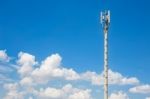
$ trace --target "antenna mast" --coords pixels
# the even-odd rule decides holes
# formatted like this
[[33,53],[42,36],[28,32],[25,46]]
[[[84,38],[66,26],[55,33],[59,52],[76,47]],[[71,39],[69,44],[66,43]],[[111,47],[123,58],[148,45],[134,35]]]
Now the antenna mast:
[[108,10],[103,11],[105,12],[101,12],[101,23],[103,28],[104,36],[104,99],[108,99],[108,31],[110,23],[110,11]]

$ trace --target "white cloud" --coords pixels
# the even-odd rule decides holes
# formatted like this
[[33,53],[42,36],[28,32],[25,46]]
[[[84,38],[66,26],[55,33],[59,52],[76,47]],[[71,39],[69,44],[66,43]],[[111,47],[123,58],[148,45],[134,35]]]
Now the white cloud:
[[122,92],[123,91],[120,91],[116,93],[112,93],[109,98],[110,99],[129,99],[128,95],[127,94]]
[[35,68],[37,69],[33,70],[32,74],[31,74],[34,79],[34,81],[35,79],[38,84],[38,82],[41,83],[47,83],[53,76],[56,77],[60,77],[64,74],[63,73],[58,67],[60,66],[62,58],[57,54],[54,54],[48,57],[42,62],[41,66],[38,67],[40,68]]
[[[90,72],[90,71],[83,73],[78,73],[72,69],[68,69],[61,66],[62,57],[58,54],[52,54],[52,55],[47,57],[39,66],[38,68],[32,67],[38,63],[35,60],[35,56],[32,55],[28,53],[20,52],[18,55],[19,58],[17,62],[20,67],[18,70],[18,73],[22,76],[21,83],[27,83],[27,79],[28,77],[28,82],[29,84],[29,79],[30,77],[30,82],[35,83],[43,83],[43,84],[47,83],[51,80],[57,78],[62,78],[65,80],[82,80],[89,81],[94,85],[103,85],[104,77],[103,78],[104,73],[98,74],[95,72]],[[119,73],[118,72],[114,72],[111,70],[109,70],[109,84],[123,85],[127,85],[130,84],[134,85],[139,83],[139,81],[137,78],[133,77],[128,78],[123,76]]]
[[[62,66],[62,57],[58,54],[53,54],[49,56],[39,64],[37,64],[36,60],[34,56],[28,53],[20,52],[18,55],[17,65],[20,67],[17,66],[18,73],[20,78],[16,82],[17,85],[14,84],[5,86],[5,88],[7,91],[7,93],[4,99],[8,98],[13,99],[10,97],[15,97],[21,99],[22,99],[26,96],[30,96],[28,98],[32,98],[32,94],[37,99],[92,99],[91,92],[90,88],[84,89],[75,88],[70,84],[65,85],[61,88],[53,87],[48,86],[50,81],[58,79],[57,80],[70,82],[71,81],[83,81],[83,82],[87,81],[94,85],[100,86],[103,85],[104,77],[103,78],[104,73],[103,72],[99,74],[95,72],[87,71],[88,72],[79,73],[74,70],[71,68],[69,69]],[[138,79],[134,77],[125,77],[121,74],[117,72],[113,72],[112,70],[109,70],[109,84],[114,85],[134,85],[139,83]],[[110,99],[114,99],[111,97],[126,97],[121,99],[128,99],[128,98],[125,93],[119,92],[111,94]],[[37,68],[33,65],[38,65]],[[121,98],[117,98],[115,99],[119,99]]]
[[63,68],[62,71],[64,72],[64,76],[66,80],[78,80],[80,77],[80,75],[72,69],[67,69]]
[[79,79],[79,74],[78,74],[72,69],[67,69],[62,67],[61,65],[61,61],[62,59],[59,54],[54,54],[48,57],[44,60],[39,68],[37,68],[34,70],[33,71],[31,75],[36,82],[39,83],[46,83],[53,78],[63,78],[67,80],[75,80]]
[[10,83],[8,84],[4,84],[4,88],[7,90],[17,90],[18,86],[18,84],[16,83],[12,83],[14,84]]
[[90,94],[91,91],[89,90],[84,90],[77,92],[71,95],[70,95],[68,99],[92,99],[91,95]]
[[10,61],[10,57],[7,55],[6,50],[0,50],[0,61],[5,62],[9,62]]
[[29,86],[33,85],[33,81],[31,77],[24,77],[20,82],[21,85],[24,86]]
[[146,99],[150,99],[150,97],[146,97]]
[[21,51],[18,55],[19,58],[17,62],[18,64],[19,66],[20,64],[20,68],[18,69],[18,73],[22,74],[21,75],[21,76],[25,76],[30,74],[33,69],[33,65],[37,64],[37,62],[35,60],[35,56],[32,55],[27,53],[22,52]]
[[82,74],[81,75],[81,79],[89,81],[94,85],[102,85],[103,83],[103,77],[100,73],[100,75],[96,74],[96,72],[92,72],[88,71]]
[[122,77],[121,84],[124,85],[135,85],[140,83],[140,81],[135,77],[128,78],[124,77],[123,79]]
[[2,99],[24,99],[23,93],[22,93],[15,91],[9,91],[5,97]]
[[41,98],[45,98],[56,99],[61,99],[59,98],[63,97],[63,91],[55,88],[48,88],[50,87],[46,88],[45,90],[41,90],[39,93],[39,97]]
[[135,93],[148,94],[149,93],[150,95],[150,85],[146,84],[148,85],[140,85],[129,89],[129,90],[131,93]]
[[32,55],[28,53],[21,52],[20,51],[18,55],[19,59],[17,62],[18,64],[23,65],[35,65],[36,64],[35,60],[35,56]]
[[40,89],[42,90],[38,91],[37,95],[38,97],[38,99],[92,99],[91,96],[91,90],[87,89],[85,89],[85,90],[72,87],[72,85],[70,84],[68,84],[66,85],[60,89],[55,88],[51,88],[49,87],[45,89]]
[[[92,99],[91,92],[91,90],[89,89],[83,89],[75,88],[70,84],[68,84],[64,86],[61,88],[48,87],[44,88],[41,87],[40,90],[37,88],[27,88],[27,90],[19,90],[23,88],[18,89],[20,88],[18,87],[20,87],[18,83],[11,83],[9,84],[5,84],[4,87],[6,91],[7,89],[7,92],[4,98],[2,99],[26,99],[25,97],[29,94],[31,95],[31,93],[34,98],[35,96],[35,99]],[[32,98],[30,95],[28,98],[31,99],[29,98],[33,99]]]
[[[118,85],[135,85],[139,83],[139,80],[137,78],[133,77],[128,78],[123,76],[119,73],[118,72],[114,72],[111,70],[108,71],[109,79],[109,84],[115,85],[113,84]],[[99,73],[99,75],[94,72],[93,72],[87,71],[89,72],[84,73],[80,76],[82,76],[82,79],[92,81],[90,82],[94,85],[103,85],[104,78],[103,74],[104,75],[103,71],[100,75]]]
[[12,84],[11,82],[10,84],[6,84],[5,83],[4,88],[8,91],[3,99],[24,99],[24,93],[23,92],[19,92],[18,89],[18,84],[16,83]]
[[130,77],[130,78],[125,77],[119,73],[118,72],[114,72],[111,70],[110,69],[108,73],[109,77],[109,83],[112,84],[125,85],[135,85],[139,83],[139,80],[138,79],[134,77]]

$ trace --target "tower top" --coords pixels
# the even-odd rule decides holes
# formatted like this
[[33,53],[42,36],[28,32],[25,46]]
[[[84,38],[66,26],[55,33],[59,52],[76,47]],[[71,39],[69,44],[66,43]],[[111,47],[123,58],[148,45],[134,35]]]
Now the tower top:
[[103,11],[105,12],[101,12],[101,18],[100,18],[102,26],[104,30],[104,32],[107,32],[110,24],[110,11],[108,10]]

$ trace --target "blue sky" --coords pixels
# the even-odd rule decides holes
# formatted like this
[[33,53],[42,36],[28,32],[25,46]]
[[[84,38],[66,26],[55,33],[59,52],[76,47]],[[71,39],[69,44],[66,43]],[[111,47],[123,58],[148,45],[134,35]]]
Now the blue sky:
[[[13,64],[18,65],[15,61],[19,60],[18,55],[20,51],[28,53],[35,56],[37,61],[40,62],[50,55],[57,53],[62,57],[62,64],[64,68],[71,68],[79,74],[88,71],[92,71],[100,74],[103,69],[103,34],[99,18],[100,12],[105,9],[110,9],[111,13],[111,23],[109,33],[109,66],[111,70],[119,73],[126,77],[136,77],[140,82],[139,86],[141,85],[150,84],[150,79],[147,78],[149,74],[150,66],[150,46],[149,41],[150,33],[149,25],[150,21],[149,0],[118,0],[114,1],[110,0],[48,0],[12,0],[6,0],[4,1],[0,1],[0,49],[5,50],[9,57],[11,57],[11,61],[5,63],[8,65]],[[110,90],[114,91],[118,91],[122,90],[128,94],[129,98],[138,97],[135,99],[144,99],[150,95],[150,91],[148,94],[141,94],[139,95],[131,93],[127,90],[131,87],[135,86],[125,85],[118,89],[117,86],[113,86]],[[13,78],[18,80],[16,71]],[[5,67],[4,63],[2,62],[0,67]],[[0,92],[4,92],[2,88]],[[94,98],[94,99],[98,99],[98,96]],[[93,90],[96,89],[91,86]],[[75,84],[76,87],[78,84]],[[83,82],[83,84],[87,82]],[[103,95],[101,91],[101,95]]]

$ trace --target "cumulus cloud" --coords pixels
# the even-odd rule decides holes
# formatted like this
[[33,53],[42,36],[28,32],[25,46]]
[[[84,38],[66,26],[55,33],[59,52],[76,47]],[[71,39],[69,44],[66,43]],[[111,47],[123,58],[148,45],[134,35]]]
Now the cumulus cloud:
[[92,99],[92,98],[90,94],[91,91],[89,90],[81,90],[77,92],[72,94],[73,95],[70,95],[68,99]]
[[36,82],[39,83],[46,83],[53,78],[63,78],[67,80],[76,80],[80,78],[79,74],[72,69],[68,69],[61,66],[61,61],[62,59],[59,54],[54,54],[50,56],[45,59],[42,63],[40,67],[35,69],[35,70],[32,71],[31,75]]
[[32,86],[33,85],[33,81],[31,77],[24,77],[24,78],[20,80],[20,84],[23,86]]
[[24,99],[24,93],[23,92],[19,92],[18,89],[18,84],[16,83],[12,84],[12,83],[8,84],[5,84],[4,87],[5,88],[7,92],[3,99]]
[[0,61],[5,62],[9,62],[10,61],[10,57],[7,55],[6,50],[0,50]]
[[52,88],[49,87],[45,89],[39,89],[41,90],[37,92],[37,95],[39,99],[92,99],[91,96],[91,90],[87,89],[83,90],[85,89],[80,89],[72,87],[72,85],[70,84],[68,84],[66,85],[60,89]]
[[110,99],[129,99],[128,95],[127,94],[122,92],[123,91],[120,91],[116,93],[112,93],[109,98]]
[[[108,71],[109,84],[115,85],[113,84],[120,85],[135,85],[139,83],[139,80],[135,77],[128,77],[130,78],[125,77],[119,73],[118,72],[114,72],[111,70]],[[102,72],[102,73],[98,75],[97,73],[88,71],[89,72],[84,73],[80,76],[82,76],[82,80],[83,79],[91,81],[92,84],[95,85],[103,85],[104,77],[104,72]]]
[[20,68],[18,70],[18,74],[19,72],[21,76],[25,76],[30,74],[33,69],[33,64],[34,66],[37,62],[35,60],[35,56],[32,55],[27,53],[22,52],[21,51],[18,55],[19,58],[17,62],[18,64],[19,66],[20,64]]
[[149,93],[150,95],[150,85],[146,84],[147,85],[140,85],[129,89],[129,90],[131,93],[135,93],[148,94]]
[[[72,69],[68,69],[61,66],[62,57],[58,54],[52,54],[52,55],[47,57],[44,61],[43,60],[41,64],[38,68],[34,68],[33,70],[33,65],[35,65],[36,64],[34,56],[26,53],[21,52],[20,54],[19,52],[19,60],[17,61],[21,66],[18,71],[21,75],[26,76],[30,76],[30,78],[32,78],[34,82],[39,83],[44,83],[42,84],[49,83],[47,82],[54,78],[62,78],[66,80],[83,80],[91,82],[94,85],[102,85],[104,80],[104,73],[98,74],[96,72],[92,72],[88,71],[84,73],[78,73]],[[128,78],[123,76],[119,73],[118,72],[114,72],[111,70],[109,70],[109,84],[124,85],[133,84],[131,85],[138,84],[139,82],[139,80],[137,78],[133,77]]]
[[96,72],[92,72],[88,71],[86,72],[81,74],[81,79],[86,80],[90,82],[94,85],[102,85],[103,83],[103,75],[101,73],[99,76]]
[[74,88],[71,84],[67,84],[65,85],[61,88],[48,87],[44,88],[39,88],[41,89],[35,88],[29,88],[31,89],[24,91],[26,90],[21,91],[20,89],[22,89],[21,87],[19,90],[19,86],[21,86],[17,83],[11,83],[9,84],[5,84],[4,86],[5,90],[7,90],[8,91],[4,98],[2,99],[26,99],[25,97],[28,97],[27,99],[34,99],[31,96],[28,95],[28,93],[32,94],[32,95],[34,98],[35,99],[92,99],[91,92],[91,90],[90,89],[86,89]]
[[[93,85],[99,86],[103,85],[104,77],[104,72],[103,72],[99,74],[98,73],[89,71],[81,73],[76,72],[74,69],[70,68],[65,68],[62,64],[62,57],[58,54],[53,54],[45,58],[41,63],[36,61],[35,56],[28,53],[22,52],[21,51],[18,55],[18,59],[16,64],[14,65],[18,65],[17,72],[18,70],[17,74],[19,75],[19,79],[15,83],[7,84],[3,87],[5,88],[7,93],[4,98],[5,99],[14,99],[11,97],[16,97],[18,99],[22,99],[25,97],[29,97],[26,99],[31,99],[35,97],[37,98],[35,99],[92,99],[91,92],[92,90],[88,88],[86,89],[82,89],[73,87],[71,84],[64,85],[63,84],[61,88],[49,86],[49,82],[57,80],[69,82],[74,81],[78,81],[89,82]],[[109,84],[114,85],[135,85],[139,83],[139,80],[135,77],[126,77],[119,73],[111,70],[108,71],[109,75]],[[115,93],[111,94],[110,99],[113,99],[113,97],[126,97],[120,99],[128,99],[125,93],[120,92],[116,93]],[[115,99],[119,99],[121,98],[117,98]]]
[[58,99],[62,97],[63,95],[63,91],[58,89],[52,88],[49,88],[49,87],[44,90],[44,88],[42,91],[42,88],[38,94],[39,97],[41,98],[45,98]]
[[117,72],[114,72],[111,70],[110,69],[108,74],[109,76],[109,82],[110,84],[114,84],[127,85],[134,85],[139,83],[139,80],[135,77],[128,77],[130,78],[126,77],[125,77],[121,74]]

